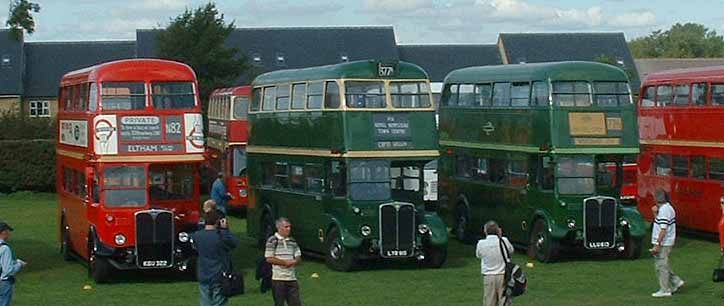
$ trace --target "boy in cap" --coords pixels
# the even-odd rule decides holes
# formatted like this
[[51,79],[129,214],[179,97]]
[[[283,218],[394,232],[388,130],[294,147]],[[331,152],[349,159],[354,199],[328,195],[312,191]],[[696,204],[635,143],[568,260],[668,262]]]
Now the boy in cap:
[[24,261],[16,258],[13,251],[7,243],[11,235],[13,228],[5,222],[0,222],[0,306],[10,306],[15,284],[15,274],[21,270],[26,264]]
[[655,259],[655,267],[659,282],[660,289],[656,292],[652,294],[652,297],[669,297],[684,285],[684,281],[673,272],[669,260],[670,254],[674,245],[676,234],[676,214],[674,208],[669,202],[667,194],[662,190],[656,190],[655,195],[656,206],[658,207],[658,211],[654,218],[652,234],[652,242],[653,246],[651,252]]

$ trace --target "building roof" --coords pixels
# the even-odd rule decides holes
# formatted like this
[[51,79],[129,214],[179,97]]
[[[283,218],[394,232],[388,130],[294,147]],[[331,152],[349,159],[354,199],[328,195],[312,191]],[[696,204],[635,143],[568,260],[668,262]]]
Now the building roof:
[[720,66],[724,65],[724,58],[646,58],[644,59],[636,59],[635,61],[640,80],[645,80],[649,74],[663,71],[675,69],[692,68],[705,67]]
[[6,29],[0,29],[0,95],[23,95],[23,85],[22,81],[25,68],[24,55],[23,57],[24,47],[23,38],[18,41],[10,37],[10,31]]
[[[388,63],[384,61],[366,60],[357,61],[299,69],[293,69],[274,71],[262,74],[254,79],[253,85],[259,85],[283,83],[312,80],[341,79],[376,79],[380,78],[391,79],[428,79],[428,75],[420,66],[410,63],[400,61]],[[378,64],[389,65],[394,67],[395,71],[388,77],[379,77]]]
[[[521,62],[530,63],[561,61],[591,61],[601,56],[607,56],[621,63],[622,68],[635,70],[636,67],[623,33],[617,33],[500,33],[499,38],[499,44],[502,44],[504,63],[516,64]],[[632,89],[638,88],[640,80],[631,80]],[[632,73],[632,77],[638,77],[638,73]]]
[[422,66],[428,73],[432,82],[442,82],[446,75],[451,71],[461,68],[474,66],[495,65],[502,64],[497,44],[483,45],[478,44],[448,45],[444,45],[402,45],[398,46],[400,59],[409,62],[415,63]]
[[[246,56],[254,71],[239,78],[238,84],[247,84],[251,81],[249,77],[259,73],[284,69],[293,69],[334,64],[342,62],[368,59],[395,60],[399,59],[393,28],[389,26],[365,26],[361,27],[279,27],[257,28],[237,28],[229,36],[226,42],[227,46],[239,48],[240,55]],[[158,57],[157,47],[155,38],[160,30],[137,30],[137,56],[142,57]]]
[[71,71],[105,62],[135,57],[135,41],[81,41],[79,42],[56,42],[26,43],[26,59],[27,65],[25,83],[25,96],[32,97],[48,97],[57,96],[58,88],[60,80],[64,74]]
[[567,80],[575,81],[580,80],[597,81],[626,81],[627,77],[623,70],[614,66],[606,64],[592,62],[572,61],[565,62],[556,62],[502,65],[492,66],[471,67],[456,70],[450,73],[445,79],[445,83],[483,83],[501,81],[510,81]]

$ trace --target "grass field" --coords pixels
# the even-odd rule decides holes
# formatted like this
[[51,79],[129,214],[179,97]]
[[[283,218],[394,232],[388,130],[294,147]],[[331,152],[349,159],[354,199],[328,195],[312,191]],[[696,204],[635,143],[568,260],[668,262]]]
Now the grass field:
[[[30,263],[19,276],[13,305],[25,306],[48,305],[198,305],[198,288],[196,283],[174,280],[170,275],[122,275],[123,282],[98,286],[88,278],[86,266],[78,262],[64,262],[58,251],[55,196],[51,194],[34,194],[24,193],[0,197],[0,218],[14,226],[15,232],[10,242],[14,247],[18,256]],[[661,300],[649,297],[658,285],[654,276],[652,259],[648,256],[636,261],[598,259],[594,260],[569,260],[553,264],[536,264],[534,268],[526,269],[529,279],[529,292],[515,300],[515,305],[553,305],[560,306],[607,305],[653,305],[724,306],[724,285],[711,282],[711,272],[718,259],[719,249],[717,243],[690,238],[680,238],[673,254],[674,269],[687,281],[685,288],[671,298]],[[326,305],[391,305],[398,306],[447,305],[480,305],[482,297],[479,261],[474,256],[474,246],[460,244],[453,241],[450,245],[448,262],[439,270],[418,269],[414,264],[387,264],[362,271],[347,273],[329,271],[320,260],[307,258],[298,269],[302,298],[305,305],[321,306]],[[245,235],[245,220],[232,218],[232,231],[242,238],[242,244],[234,254],[235,265],[244,270],[248,294],[231,299],[230,305],[272,305],[271,294],[260,295],[258,282],[253,279],[253,263],[259,252]],[[519,252],[515,257],[516,262],[523,264],[529,260]],[[315,280],[310,277],[313,272],[321,276]],[[83,290],[84,285],[91,285],[91,290]]]

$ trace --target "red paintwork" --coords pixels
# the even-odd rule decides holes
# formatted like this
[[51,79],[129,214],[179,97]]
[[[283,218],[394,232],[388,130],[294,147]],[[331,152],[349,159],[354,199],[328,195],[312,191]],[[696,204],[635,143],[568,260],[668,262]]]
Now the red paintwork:
[[[723,215],[720,221],[719,226],[720,245],[723,250],[724,248],[724,215]],[[722,212],[724,213],[724,211]]]
[[621,190],[621,196],[623,200],[628,203],[636,204],[637,186],[637,174],[638,168],[636,164],[623,164],[623,182]]
[[[242,209],[247,207],[249,202],[248,197],[241,194],[248,192],[248,185],[247,176],[239,176],[238,174],[232,173],[234,156],[233,151],[233,147],[245,147],[248,140],[248,120],[234,120],[232,111],[228,111],[228,118],[209,120],[209,127],[208,137],[220,140],[223,144],[223,151],[218,148],[209,147],[207,142],[207,155],[210,161],[209,166],[213,177],[219,172],[224,172],[225,182],[227,190],[234,197],[226,202],[230,208]],[[245,96],[251,99],[252,86],[237,86],[239,87],[223,88],[214,90],[208,99],[209,103],[217,103],[212,98],[219,96],[230,96],[232,101],[237,97]]]
[[[718,203],[724,191],[723,183],[719,181],[670,176],[656,176],[654,167],[654,154],[669,154],[679,156],[703,156],[709,158],[724,158],[724,149],[720,146],[724,141],[724,106],[711,106],[711,85],[707,94],[707,106],[693,106],[642,107],[643,96],[648,86],[702,83],[724,83],[724,66],[718,67],[674,70],[650,74],[645,81],[640,92],[639,111],[639,132],[642,145],[638,163],[638,195],[639,210],[646,219],[652,220],[651,208],[654,204],[653,195],[656,188],[661,188],[670,193],[671,201],[677,212],[677,225],[688,228],[711,233],[719,232],[718,224],[722,213]],[[680,142],[677,145],[669,145],[668,141]],[[659,141],[655,144],[647,144],[646,141]],[[681,141],[695,142],[699,143],[681,143]]]
[[[102,175],[105,167],[122,165],[133,166],[144,166],[148,170],[149,165],[173,165],[181,162],[171,159],[154,162],[104,162],[94,151],[94,131],[92,124],[94,116],[108,114],[141,116],[146,115],[168,115],[201,114],[201,106],[199,102],[194,108],[181,110],[154,110],[150,107],[144,110],[123,111],[117,110],[104,112],[100,106],[96,112],[86,111],[67,111],[59,108],[57,121],[71,119],[88,121],[88,147],[82,147],[63,144],[56,142],[57,149],[68,151],[83,158],[75,158],[57,154],[58,225],[64,214],[70,229],[70,238],[73,250],[85,259],[89,259],[89,233],[94,227],[99,239],[107,246],[118,247],[114,242],[115,235],[121,233],[127,237],[123,248],[135,246],[134,212],[155,207],[172,210],[176,216],[176,230],[187,224],[198,224],[200,217],[199,211],[200,193],[199,186],[200,168],[202,161],[182,162],[195,165],[194,176],[194,191],[190,200],[170,200],[160,201],[149,203],[144,207],[134,208],[107,208],[102,201],[103,195],[99,195],[100,203],[94,203],[93,190],[93,178],[95,174]],[[104,63],[91,67],[67,73],[60,82],[61,87],[93,82],[116,81],[143,81],[147,83],[154,81],[177,81],[192,82],[198,88],[194,71],[187,65],[171,61],[152,59],[131,59]],[[81,183],[86,185],[87,199],[82,199],[76,195],[65,191],[63,187],[63,167],[71,168],[85,174],[86,181]],[[146,153],[136,154],[120,153],[113,157],[148,156],[158,155],[159,153]],[[167,156],[178,156],[182,159],[186,155],[204,156],[200,153],[160,153]],[[65,98],[61,95],[59,102]],[[197,94],[196,100],[200,101]]]

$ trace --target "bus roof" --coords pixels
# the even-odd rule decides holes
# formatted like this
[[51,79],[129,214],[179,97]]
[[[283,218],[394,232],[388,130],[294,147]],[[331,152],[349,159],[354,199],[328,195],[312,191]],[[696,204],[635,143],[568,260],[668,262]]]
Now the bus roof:
[[587,80],[628,81],[627,76],[623,70],[617,67],[611,65],[593,62],[577,61],[567,61],[563,62],[558,62],[500,65],[471,67],[454,70],[447,75],[444,81],[446,83],[478,83],[493,82],[516,81],[531,81],[542,80],[563,81]]
[[[293,69],[281,70],[265,73],[256,77],[252,83],[253,86],[313,80],[338,79],[429,79],[428,75],[420,66],[407,62],[397,61],[362,60],[344,63],[300,69]],[[379,64],[386,65],[392,65],[396,69],[395,73],[387,77],[379,77]]]
[[667,70],[649,74],[645,79],[645,83],[660,82],[664,82],[672,80],[678,80],[687,79],[691,80],[698,79],[705,79],[709,80],[713,79],[720,80],[724,79],[724,66],[712,66],[710,67],[688,68]]
[[65,85],[74,84],[82,82],[101,82],[105,80],[118,81],[143,81],[160,80],[164,81],[171,80],[188,81],[195,80],[196,76],[192,68],[185,64],[173,61],[157,59],[125,59],[103,63],[93,66],[69,72],[64,75],[61,81],[61,85]]
[[219,88],[214,90],[211,94],[211,96],[224,96],[228,95],[237,96],[247,96],[251,95],[251,86],[247,85],[242,86],[233,87],[225,88]]

